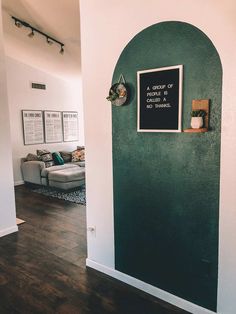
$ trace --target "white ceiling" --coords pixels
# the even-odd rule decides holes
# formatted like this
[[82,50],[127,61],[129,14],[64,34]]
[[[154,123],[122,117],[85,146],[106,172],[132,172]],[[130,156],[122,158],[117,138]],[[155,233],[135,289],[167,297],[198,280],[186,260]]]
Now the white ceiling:
[[[24,63],[65,79],[78,79],[80,75],[80,27],[79,4],[79,0],[2,0],[3,12],[3,27],[6,55]],[[14,16],[28,23],[32,26],[47,34],[65,44],[65,51],[63,55],[59,54],[60,46],[56,44],[50,46],[46,42],[46,38],[36,33],[32,39],[26,35],[30,33],[30,29],[23,27],[19,28],[15,26],[14,22],[11,16]]]

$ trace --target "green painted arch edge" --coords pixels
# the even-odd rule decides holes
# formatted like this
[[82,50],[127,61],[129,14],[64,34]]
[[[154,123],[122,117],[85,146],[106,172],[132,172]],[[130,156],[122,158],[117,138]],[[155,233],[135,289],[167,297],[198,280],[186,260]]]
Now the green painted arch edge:
[[123,53],[129,48],[129,45],[141,35],[145,32],[149,30],[158,26],[174,24],[179,25],[177,24],[185,26],[190,27],[195,30],[195,31],[200,33],[203,37],[205,37],[208,42],[211,43],[212,47],[215,51],[218,56],[219,61],[220,63],[220,67],[223,74],[223,68],[220,56],[216,47],[213,42],[204,32],[204,31],[192,24],[182,21],[170,20],[172,21],[165,21],[150,25],[151,26],[148,26],[135,35],[126,45],[122,51],[118,60],[116,64],[115,68],[113,72],[112,81],[113,84],[117,82],[120,76],[119,74],[118,78],[116,74],[116,69],[118,65]]
[[[218,53],[214,45],[207,35],[198,28],[188,23],[179,21],[166,21],[149,26],[134,36],[121,53],[113,74],[113,80],[114,84],[122,73],[130,89],[130,103],[120,108],[112,107],[113,176],[114,192],[115,261],[116,269],[142,280],[185,299],[212,310],[216,310],[218,265],[218,235],[219,201],[220,155],[222,79],[222,64]],[[198,271],[193,276],[201,276],[201,268],[207,267],[199,262],[200,256],[211,262],[211,285],[204,282],[204,278],[199,279],[195,291],[190,291],[186,277],[184,281],[186,287],[173,287],[169,277],[166,284],[164,278],[154,278],[148,272],[148,267],[153,267],[148,263],[141,274],[141,266],[132,262],[131,252],[135,258],[140,256],[133,250],[133,246],[137,245],[136,240],[130,230],[138,232],[141,222],[145,223],[145,233],[149,227],[156,228],[155,224],[141,215],[142,209],[136,202],[142,202],[149,209],[145,212],[154,220],[161,216],[164,223],[177,219],[179,224],[186,224],[189,218],[196,218],[196,209],[187,213],[181,208],[186,204],[185,199],[192,198],[205,210],[204,204],[189,187],[185,182],[184,187],[186,193],[175,191],[173,186],[169,186],[177,199],[177,205],[170,206],[170,202],[149,200],[155,196],[142,186],[148,183],[155,185],[155,175],[160,175],[162,180],[160,187],[163,193],[169,179],[173,179],[177,185],[185,179],[181,173],[187,169],[189,173],[189,179],[193,176],[193,165],[185,158],[187,154],[194,162],[199,161],[202,165],[199,176],[203,178],[206,172],[210,177],[190,184],[192,189],[197,188],[199,184],[208,184],[212,187],[205,192],[200,189],[203,198],[208,196],[212,203],[210,209],[206,209],[206,220],[203,215],[197,218],[197,224],[202,223],[202,233],[201,238],[194,247],[197,262],[193,261]],[[210,120],[212,131],[207,134],[190,136],[182,133],[178,134],[137,134],[136,129],[136,71],[141,70],[175,65],[184,64],[183,109],[183,128],[189,127],[189,116],[191,109],[191,100],[199,98],[211,98],[211,113]],[[153,162],[149,165],[139,159],[140,154],[146,160],[154,155],[161,156],[161,159],[167,158],[167,163],[170,169],[168,175],[163,172],[168,171],[167,166],[157,171],[154,166],[160,167],[161,163]],[[159,216],[149,208],[155,205],[158,211],[163,204],[172,209],[175,215],[168,215],[159,210]],[[134,165],[145,167],[140,176]],[[132,185],[138,192],[131,191],[127,196],[126,191]],[[152,237],[143,233],[143,238],[150,242]],[[205,241],[212,247],[207,255]],[[131,223],[135,214],[138,219],[135,226]],[[138,239],[143,246],[147,243],[139,236]],[[189,236],[188,232],[182,232],[182,238]],[[196,230],[196,225],[191,221],[192,230]],[[179,163],[175,172],[173,162]],[[149,243],[150,249],[148,255],[155,244]],[[198,159],[196,155],[198,150],[202,152]],[[159,235],[164,232],[162,228],[158,229]],[[145,194],[142,198],[139,194],[141,190]],[[168,234],[164,234],[164,240],[168,240]],[[186,247],[190,246],[189,241],[185,240]],[[169,157],[168,153],[174,155],[174,159]],[[184,48],[180,45],[175,43],[185,44]],[[144,176],[146,171],[150,177]],[[137,207],[137,212],[134,211],[133,207]],[[143,250],[148,253],[148,247]],[[203,292],[198,291],[203,286]],[[179,216],[182,213],[182,222]],[[165,51],[161,52],[160,46]],[[198,57],[199,51],[202,57]],[[126,238],[121,234],[127,234]],[[185,55],[188,49],[189,54]],[[166,256],[170,257],[167,251]],[[181,180],[175,178],[179,176]],[[177,274],[173,271],[173,276]]]

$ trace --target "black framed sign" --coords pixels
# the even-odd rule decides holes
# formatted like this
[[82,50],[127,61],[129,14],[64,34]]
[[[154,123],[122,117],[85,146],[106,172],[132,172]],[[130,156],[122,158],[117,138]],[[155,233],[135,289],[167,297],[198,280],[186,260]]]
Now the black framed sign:
[[183,65],[172,66],[147,70],[137,72],[137,106],[138,104],[137,113],[137,132],[181,132],[182,118],[182,91],[183,69]]
[[44,138],[43,117],[43,111],[39,110],[22,110],[23,131],[24,139],[24,145],[27,145],[40,144],[44,143]]
[[78,112],[67,111],[62,113],[63,123],[63,138],[65,142],[72,141],[77,141],[78,139]]
[[61,142],[63,141],[62,128],[62,113],[59,111],[44,111],[44,117],[45,137],[45,142],[48,143],[52,143]]

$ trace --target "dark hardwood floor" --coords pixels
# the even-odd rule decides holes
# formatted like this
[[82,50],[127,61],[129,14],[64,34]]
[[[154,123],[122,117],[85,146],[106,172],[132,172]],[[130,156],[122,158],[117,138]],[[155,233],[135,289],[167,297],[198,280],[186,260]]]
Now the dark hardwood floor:
[[18,186],[16,190],[16,197],[17,217],[26,220],[26,223],[19,226],[19,232],[0,238],[0,314],[23,313],[50,313],[77,314],[92,313],[97,314],[101,313],[142,314],[165,314],[188,313],[181,310],[94,270],[85,267],[86,245],[85,207],[83,206],[33,193],[23,186]]

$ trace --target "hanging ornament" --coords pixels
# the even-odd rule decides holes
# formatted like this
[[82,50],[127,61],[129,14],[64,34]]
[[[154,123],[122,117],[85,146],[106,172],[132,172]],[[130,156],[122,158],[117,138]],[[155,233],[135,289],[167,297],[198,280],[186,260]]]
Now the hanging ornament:
[[121,74],[118,82],[112,85],[109,91],[109,96],[106,98],[109,102],[110,100],[112,104],[116,106],[121,106],[125,104],[127,100],[127,89],[126,85],[125,80],[122,74]]

